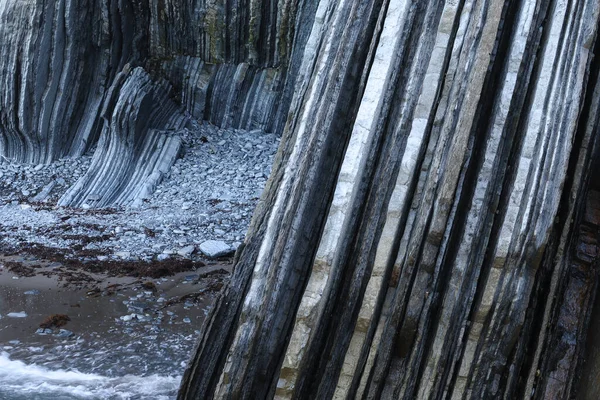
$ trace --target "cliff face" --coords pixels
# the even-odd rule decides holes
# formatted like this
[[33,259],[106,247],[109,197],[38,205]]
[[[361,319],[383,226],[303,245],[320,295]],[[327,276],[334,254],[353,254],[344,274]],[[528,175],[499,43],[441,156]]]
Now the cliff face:
[[[0,0],[0,78],[4,88],[0,102],[0,154],[8,159],[39,164],[97,147],[90,171],[60,200],[62,205],[134,204],[160,180],[178,151],[177,132],[200,118],[225,126],[273,131],[284,135],[273,172],[237,261],[233,277],[211,314],[182,383],[180,398],[476,398],[597,398],[596,387],[587,380],[597,372],[596,341],[587,335],[597,293],[600,214],[598,177],[600,88],[597,35],[600,7],[597,1],[528,0],[484,1],[323,0],[83,1],[34,1]],[[583,365],[587,345],[591,361]]]
[[181,398],[519,398],[568,398],[595,390],[579,379],[585,351],[585,339],[597,283],[598,206],[593,159],[598,159],[598,111],[600,106],[597,53],[598,5],[597,1],[425,1],[321,0],[303,58],[277,164],[242,251],[231,282],[211,316],[182,386]]
[[[294,52],[294,38],[306,36],[302,28],[296,29],[296,18],[305,6],[295,1],[219,1],[207,0],[166,2],[162,1],[94,0],[27,1],[3,0],[0,4],[0,41],[2,93],[0,101],[0,155],[11,161],[30,163],[47,163],[62,157],[76,157],[91,149],[100,141],[93,168],[63,201],[63,205],[95,204],[99,205],[126,204],[136,200],[136,194],[152,186],[155,179],[146,174],[142,176],[132,168],[150,156],[150,152],[166,153],[166,157],[156,161],[168,167],[174,148],[162,149],[159,142],[168,143],[166,136],[158,141],[145,136],[147,131],[173,131],[186,126],[181,120],[183,116],[208,120],[220,126],[281,132],[287,113],[293,85],[285,80],[297,72],[288,66]],[[183,106],[169,109],[159,126],[145,126],[147,121],[129,121],[130,125],[139,125],[138,138],[115,149],[105,144],[114,140],[114,121],[124,117],[114,99],[140,97],[136,92],[146,86],[147,74],[162,89],[152,95],[152,105],[144,104],[142,108],[155,107],[172,99]],[[122,164],[129,170],[115,176],[101,167],[107,160],[122,156],[129,161]],[[131,119],[152,115],[156,108],[124,113]],[[123,77],[123,70],[132,71],[135,67],[144,68],[147,73],[132,73]],[[134,142],[146,150],[131,149]],[[93,193],[79,188],[97,187]],[[128,135],[117,132],[117,136],[123,139]],[[168,78],[169,86],[159,82]],[[150,165],[146,171],[156,172]]]

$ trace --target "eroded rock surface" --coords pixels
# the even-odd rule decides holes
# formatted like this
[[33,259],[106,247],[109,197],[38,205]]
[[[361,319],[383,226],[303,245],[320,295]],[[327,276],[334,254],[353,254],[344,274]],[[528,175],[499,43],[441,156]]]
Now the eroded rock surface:
[[[38,164],[49,163],[64,157],[79,157],[92,148],[97,148],[91,170],[60,202],[64,205],[87,205],[100,207],[138,202],[149,194],[171,164],[177,151],[177,130],[183,127],[183,118],[205,119],[225,128],[257,129],[280,134],[287,115],[297,69],[291,63],[297,43],[302,43],[304,25],[297,25],[302,15],[313,16],[299,11],[309,6],[288,0],[218,2],[203,0],[163,2],[156,1],[72,0],[28,2],[5,0],[0,3],[0,44],[2,93],[0,99],[0,155],[11,162]],[[172,131],[165,137],[163,130]]]
[[[116,206],[106,209],[98,209],[87,205],[80,207],[57,207],[58,200],[91,166],[91,156],[59,160],[47,165],[34,166],[0,163],[0,248],[11,253],[18,251],[25,253],[33,249],[53,249],[71,258],[92,261],[122,259],[150,261],[203,257],[199,246],[207,240],[219,240],[225,242],[229,253],[242,242],[254,209],[265,185],[279,141],[278,136],[260,131],[222,129],[206,123],[179,131],[182,142],[181,155],[152,195],[145,199],[137,206]],[[191,246],[196,250],[191,253],[182,251]]]
[[169,98],[169,84],[165,81],[154,83],[143,69],[138,68],[132,72],[126,71],[119,73],[108,93],[102,111],[105,122],[101,137],[88,171],[58,202],[59,206],[86,206],[104,207],[114,205],[140,205],[143,200],[149,198],[177,158],[181,144],[180,137],[167,131],[177,131],[184,127],[186,119],[175,104]]
[[[196,0],[164,1],[68,0],[31,2],[0,0],[0,78],[5,88],[0,99],[0,155],[9,160],[39,165],[97,147],[90,169],[61,200],[63,204],[98,206],[144,202],[174,159],[178,138],[193,119],[204,119],[224,127],[256,129],[283,135],[278,157],[246,238],[237,254],[232,278],[210,315],[179,392],[182,399],[345,398],[508,398],[569,398],[577,396],[579,376],[598,369],[582,363],[598,281],[597,163],[600,98],[598,31],[600,6],[597,1],[527,0],[516,1],[290,0]],[[578,392],[594,394],[590,384]]]
[[308,39],[296,88],[277,163],[239,258],[231,282],[211,316],[182,385],[180,398],[401,398],[405,399],[568,398],[576,395],[597,278],[598,227],[589,220],[598,155],[599,65],[596,60],[599,7],[597,2],[500,1],[439,1],[421,2],[352,0],[340,2],[321,0]]

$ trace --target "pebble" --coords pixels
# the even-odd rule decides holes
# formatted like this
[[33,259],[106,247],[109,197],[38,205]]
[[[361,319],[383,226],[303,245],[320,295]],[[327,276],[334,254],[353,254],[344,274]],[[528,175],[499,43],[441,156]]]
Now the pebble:
[[7,317],[16,318],[23,318],[27,317],[27,313],[23,311],[19,312],[13,312],[9,313],[6,315]]
[[195,246],[191,245],[178,249],[177,254],[183,257],[189,257],[194,253],[196,249]]
[[74,336],[75,334],[71,331],[64,329],[60,329],[58,333],[55,336],[62,338],[69,338]]
[[225,256],[231,253],[233,249],[229,245],[222,241],[216,240],[209,240],[204,242],[199,245],[199,249],[206,257],[213,258]]
[[126,322],[130,321],[138,316],[134,313],[129,315],[121,316],[120,319]]
[[[102,237],[102,240],[82,241],[83,250],[98,251],[102,254],[124,255],[118,259],[168,260],[170,255],[194,258],[201,254],[198,244],[212,240],[226,243],[222,250],[227,254],[231,253],[234,241],[244,236],[257,201],[256,193],[261,193],[270,170],[279,142],[278,136],[257,130],[250,132],[232,129],[220,129],[207,123],[201,123],[192,128],[176,132],[182,139],[184,146],[184,157],[179,159],[151,196],[137,208],[119,207],[102,212],[95,212],[93,205],[103,194],[93,193],[87,197],[84,210],[55,207],[57,201],[87,170],[91,162],[92,153],[76,158],[65,158],[46,165],[0,164],[0,235],[5,245],[16,248],[34,245],[68,249],[78,244],[76,237]],[[43,208],[22,200],[25,192],[28,197],[47,187],[51,189],[37,200],[46,204]],[[110,260],[101,255],[95,258],[103,262]],[[198,252],[187,250],[193,242]],[[217,257],[222,253],[211,252],[212,256]]]
[[122,259],[128,259],[131,257],[131,253],[128,251],[121,251],[114,253],[115,256]]

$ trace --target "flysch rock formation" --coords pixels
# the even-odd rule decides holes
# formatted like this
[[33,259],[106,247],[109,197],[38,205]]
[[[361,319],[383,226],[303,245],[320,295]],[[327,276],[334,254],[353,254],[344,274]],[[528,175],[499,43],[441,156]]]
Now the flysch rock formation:
[[278,157],[241,251],[231,280],[211,314],[182,382],[179,398],[284,399],[367,399],[598,398],[598,342],[590,328],[598,284],[599,225],[598,182],[600,90],[597,35],[600,6],[597,1],[487,1],[319,0],[306,42]]
[[108,91],[101,115],[105,120],[104,128],[88,172],[67,191],[58,202],[59,206],[90,206],[100,207],[112,205],[139,205],[143,199],[148,199],[176,159],[181,145],[181,139],[175,135],[170,135],[165,131],[170,129],[174,131],[183,128],[186,118],[178,109],[177,105],[168,98],[169,92],[167,82],[154,83],[142,68],[138,68],[130,73],[125,71],[118,74],[113,85]]
[[263,130],[283,137],[273,169],[245,240],[236,253],[236,267],[204,327],[180,388],[180,399],[357,398],[449,399],[514,398],[558,399],[599,397],[600,345],[592,332],[600,320],[598,284],[600,125],[599,3],[595,0],[416,0],[167,0],[0,1],[0,81],[0,156],[11,161],[38,164],[96,149],[90,169],[63,197],[60,204],[89,207],[137,203],[150,193],[173,161],[178,147],[177,133],[198,118],[225,127]]
[[[141,201],[153,185],[157,174],[171,165],[177,139],[158,135],[159,130],[176,130],[181,123],[165,122],[186,116],[193,119],[204,119],[226,128],[260,129],[269,132],[280,132],[288,112],[296,69],[290,61],[294,53],[294,37],[305,35],[300,28],[296,29],[296,16],[312,14],[296,12],[309,6],[288,0],[223,2],[210,0],[172,1],[85,0],[35,1],[1,0],[0,5],[0,41],[2,93],[0,103],[0,155],[10,162],[44,164],[65,157],[77,157],[96,147],[95,161],[86,177],[61,200],[62,205],[79,206],[86,204],[93,206],[132,204]],[[157,91],[165,92],[177,106],[164,109],[158,104],[146,104],[152,98],[155,103],[166,102]],[[128,132],[115,132],[115,123],[124,124],[124,118],[130,118]],[[126,103],[135,99],[143,102],[138,106]],[[162,82],[166,79],[172,87],[170,93]],[[148,117],[158,119],[149,125],[143,119]],[[124,155],[121,161],[113,161],[117,154]],[[152,78],[142,77],[141,67]],[[119,170],[119,166],[127,165],[127,171]],[[106,115],[121,112],[121,123],[117,115]],[[127,77],[124,69],[133,71]],[[136,114],[140,121],[132,121]],[[143,95],[137,91],[153,93]]]

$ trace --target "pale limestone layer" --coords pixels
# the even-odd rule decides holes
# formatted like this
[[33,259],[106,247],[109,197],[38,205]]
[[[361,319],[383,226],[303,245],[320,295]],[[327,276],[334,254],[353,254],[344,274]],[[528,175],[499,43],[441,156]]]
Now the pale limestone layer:
[[[597,142],[599,98],[585,91],[598,83],[598,65],[591,63],[598,25],[598,2],[549,2],[437,1],[410,4],[400,0],[384,1],[370,25],[354,13],[372,2],[353,0],[317,3],[291,107],[298,110],[287,118],[279,166],[246,242],[254,248],[239,257],[244,267],[222,300],[239,308],[239,313],[217,307],[213,321],[227,321],[229,340],[217,339],[217,327],[206,330],[194,362],[214,362],[211,371],[196,376],[203,391],[221,397],[250,398],[258,393],[277,398],[365,398],[432,399],[529,398],[537,386],[544,395],[562,399],[574,395],[591,302],[597,276],[586,254],[596,254],[592,238],[581,244],[576,234],[590,184],[587,180]],[[348,39],[372,28],[370,47],[348,47],[362,42]],[[324,165],[327,158],[340,160],[333,181]],[[345,106],[353,110],[352,118],[342,124],[336,117]],[[561,291],[580,287],[578,304]],[[345,61],[363,59],[360,68]],[[232,292],[235,287],[248,288],[242,295]],[[554,324],[570,331],[564,337]],[[556,356],[544,359],[544,351]]]
[[61,205],[84,206],[134,205],[150,195],[175,158],[180,143],[176,133],[192,118],[205,119],[222,126],[271,131],[282,135],[281,148],[229,283],[211,312],[182,384],[180,399],[347,398],[388,399],[572,398],[576,395],[598,274],[600,207],[596,205],[600,188],[591,171],[598,167],[600,116],[598,45],[599,7],[598,1],[362,0],[182,0],[125,2],[114,0],[0,1],[0,156],[20,162],[43,163],[97,148],[90,171],[61,199]]

